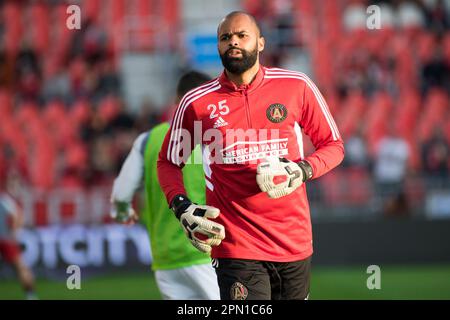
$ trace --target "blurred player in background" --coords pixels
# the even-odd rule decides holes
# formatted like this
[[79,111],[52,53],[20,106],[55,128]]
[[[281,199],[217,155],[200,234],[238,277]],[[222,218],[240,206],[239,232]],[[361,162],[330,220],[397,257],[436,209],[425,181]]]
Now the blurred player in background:
[[[313,252],[311,220],[305,184],[308,180],[320,177],[338,165],[344,157],[343,141],[323,97],[310,79],[300,72],[264,67],[259,64],[259,55],[264,49],[265,41],[253,16],[241,12],[232,12],[224,18],[217,28],[218,50],[225,69],[219,78],[186,94],[177,110],[159,155],[158,176],[168,202],[188,234],[195,247],[212,255],[217,274],[222,299],[244,300],[249,299],[307,299],[309,295],[311,257]],[[191,150],[196,146],[196,140],[186,143],[186,130],[192,136],[196,134],[197,123],[201,123],[203,148],[211,153],[204,156],[207,191],[207,206],[199,206],[186,195],[185,187],[191,186],[182,179],[181,171]],[[302,131],[310,137],[316,149],[312,155],[303,156]],[[198,234],[207,235],[206,239],[199,238]],[[206,132],[215,138],[208,140]]]
[[22,259],[19,245],[16,239],[16,232],[20,229],[23,224],[23,217],[17,204],[13,198],[0,187],[0,257],[7,263],[12,265],[26,294],[26,299],[31,300],[37,299],[35,292],[34,276],[29,268],[24,263]]
[[[138,218],[131,205],[132,198],[144,180],[146,196],[145,220],[150,238],[153,260],[152,266],[159,289],[164,299],[181,299],[216,300],[220,298],[216,275],[211,265],[211,259],[209,255],[198,251],[191,245],[178,221],[168,207],[158,181],[156,169],[158,156],[163,140],[169,128],[169,123],[161,123],[148,132],[142,133],[135,141],[131,151],[126,159],[114,184],[111,198],[112,204],[111,216],[119,222],[132,225]],[[187,191],[190,197],[194,202],[205,203],[205,183],[202,165],[192,163],[184,168],[183,175],[189,186]],[[211,79],[207,76],[196,71],[192,71],[182,76],[177,86],[177,102],[190,90]],[[200,149],[194,151],[200,153]]]

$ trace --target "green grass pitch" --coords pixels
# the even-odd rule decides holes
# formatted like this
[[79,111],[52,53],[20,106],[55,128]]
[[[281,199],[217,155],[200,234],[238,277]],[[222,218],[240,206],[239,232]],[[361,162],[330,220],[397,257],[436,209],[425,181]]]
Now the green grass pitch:
[[[450,265],[434,266],[381,266],[381,289],[369,290],[366,285],[367,278],[371,275],[366,273],[366,267],[313,267],[310,299],[420,299],[450,299]],[[42,279],[37,279],[37,292],[40,299],[161,299],[157,288],[153,274],[149,271],[148,273],[128,273],[124,272],[102,275],[85,279],[82,278],[80,290],[68,290],[65,281],[54,281]],[[13,280],[0,280],[0,300],[9,299],[23,299],[23,294],[18,283]]]

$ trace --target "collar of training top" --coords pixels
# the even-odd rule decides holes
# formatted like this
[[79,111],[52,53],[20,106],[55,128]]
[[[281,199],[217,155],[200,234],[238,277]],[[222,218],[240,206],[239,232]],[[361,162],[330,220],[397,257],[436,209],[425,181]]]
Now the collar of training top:
[[257,88],[263,81],[264,80],[265,68],[260,64],[259,70],[258,71],[254,79],[250,84],[246,85],[237,86],[236,84],[229,80],[226,74],[225,69],[222,73],[219,78],[219,82],[221,86],[226,88],[232,91],[241,92],[239,91],[247,90],[247,92],[251,92]]

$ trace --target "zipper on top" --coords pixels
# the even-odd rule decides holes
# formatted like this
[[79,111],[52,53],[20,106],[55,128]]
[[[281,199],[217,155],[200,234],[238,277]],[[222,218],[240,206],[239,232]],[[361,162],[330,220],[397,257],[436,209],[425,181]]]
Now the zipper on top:
[[248,98],[248,86],[246,85],[241,92],[244,97],[245,101],[244,102],[245,106],[246,116],[248,128],[252,128],[251,118],[250,113],[250,108]]

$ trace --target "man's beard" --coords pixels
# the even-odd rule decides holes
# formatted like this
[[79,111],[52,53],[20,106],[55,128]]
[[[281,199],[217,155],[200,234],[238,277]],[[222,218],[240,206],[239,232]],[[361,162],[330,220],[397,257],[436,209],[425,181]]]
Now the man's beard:
[[[238,75],[243,73],[248,70],[255,65],[258,55],[258,51],[256,46],[253,51],[249,52],[243,49],[233,48],[228,49],[225,53],[220,55],[222,63],[226,70],[233,74],[237,74]],[[228,52],[231,50],[239,50],[243,56],[241,58],[237,58],[228,56]]]

